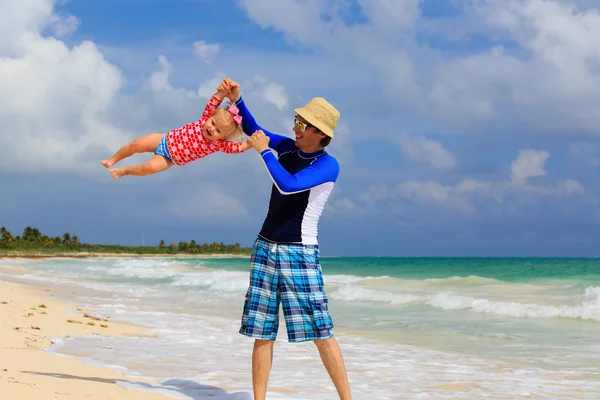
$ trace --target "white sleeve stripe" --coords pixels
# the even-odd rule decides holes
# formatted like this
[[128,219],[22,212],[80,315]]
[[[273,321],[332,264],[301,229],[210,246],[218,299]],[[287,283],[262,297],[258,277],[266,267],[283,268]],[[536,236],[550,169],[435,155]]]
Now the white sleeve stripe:
[[310,188],[298,191],[292,192],[286,192],[281,189],[277,184],[271,173],[268,168],[264,159],[261,154],[261,158],[263,161],[263,163],[273,183],[277,188],[280,193],[284,195],[290,195],[303,192],[309,190],[313,188]]

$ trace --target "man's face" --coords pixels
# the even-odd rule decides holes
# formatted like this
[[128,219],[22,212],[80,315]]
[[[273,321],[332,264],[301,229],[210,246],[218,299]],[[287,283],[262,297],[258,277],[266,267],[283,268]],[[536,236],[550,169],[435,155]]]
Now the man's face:
[[295,118],[293,130],[296,136],[296,140],[295,145],[301,150],[310,149],[316,146],[320,147],[319,144],[322,138],[323,138],[323,134],[315,127],[309,124],[305,119],[298,115]]

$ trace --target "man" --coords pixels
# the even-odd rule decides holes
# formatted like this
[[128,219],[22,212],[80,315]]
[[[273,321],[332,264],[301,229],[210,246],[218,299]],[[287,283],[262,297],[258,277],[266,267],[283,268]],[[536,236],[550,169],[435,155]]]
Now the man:
[[279,324],[279,305],[282,304],[289,342],[314,341],[320,354],[322,361],[334,384],[341,400],[351,400],[350,388],[342,353],[332,332],[333,324],[328,309],[328,300],[324,289],[317,236],[319,217],[339,175],[339,163],[324,150],[334,136],[334,129],[340,116],[338,110],[322,98],[314,98],[302,108],[297,109],[294,124],[295,140],[263,130],[256,122],[242,100],[238,83],[225,79],[222,84],[231,101],[238,106],[244,132],[249,136],[248,141],[260,155],[273,181],[268,213],[254,246],[251,261],[250,283],[245,300],[240,333],[255,339],[252,360],[253,391],[255,400],[265,400],[273,355],[273,350]]

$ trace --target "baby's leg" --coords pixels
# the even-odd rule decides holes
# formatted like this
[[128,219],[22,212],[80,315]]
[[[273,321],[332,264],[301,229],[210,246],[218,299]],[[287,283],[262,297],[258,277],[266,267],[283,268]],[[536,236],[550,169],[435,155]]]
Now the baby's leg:
[[109,171],[115,180],[121,177],[126,175],[143,176],[154,174],[167,170],[173,163],[164,157],[159,155],[155,155],[150,159],[142,164],[112,169]]
[[104,167],[109,168],[121,160],[129,157],[136,153],[154,152],[165,134],[157,133],[153,133],[139,138],[121,147],[114,155],[107,159],[100,162]]

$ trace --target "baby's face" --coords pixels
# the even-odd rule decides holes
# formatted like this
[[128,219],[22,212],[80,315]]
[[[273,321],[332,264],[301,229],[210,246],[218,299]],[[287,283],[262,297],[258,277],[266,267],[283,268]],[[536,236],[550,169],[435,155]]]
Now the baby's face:
[[221,114],[214,115],[207,121],[203,127],[202,132],[203,136],[207,139],[211,141],[226,139],[235,131],[235,127],[233,119],[229,118],[225,113],[219,113]]

